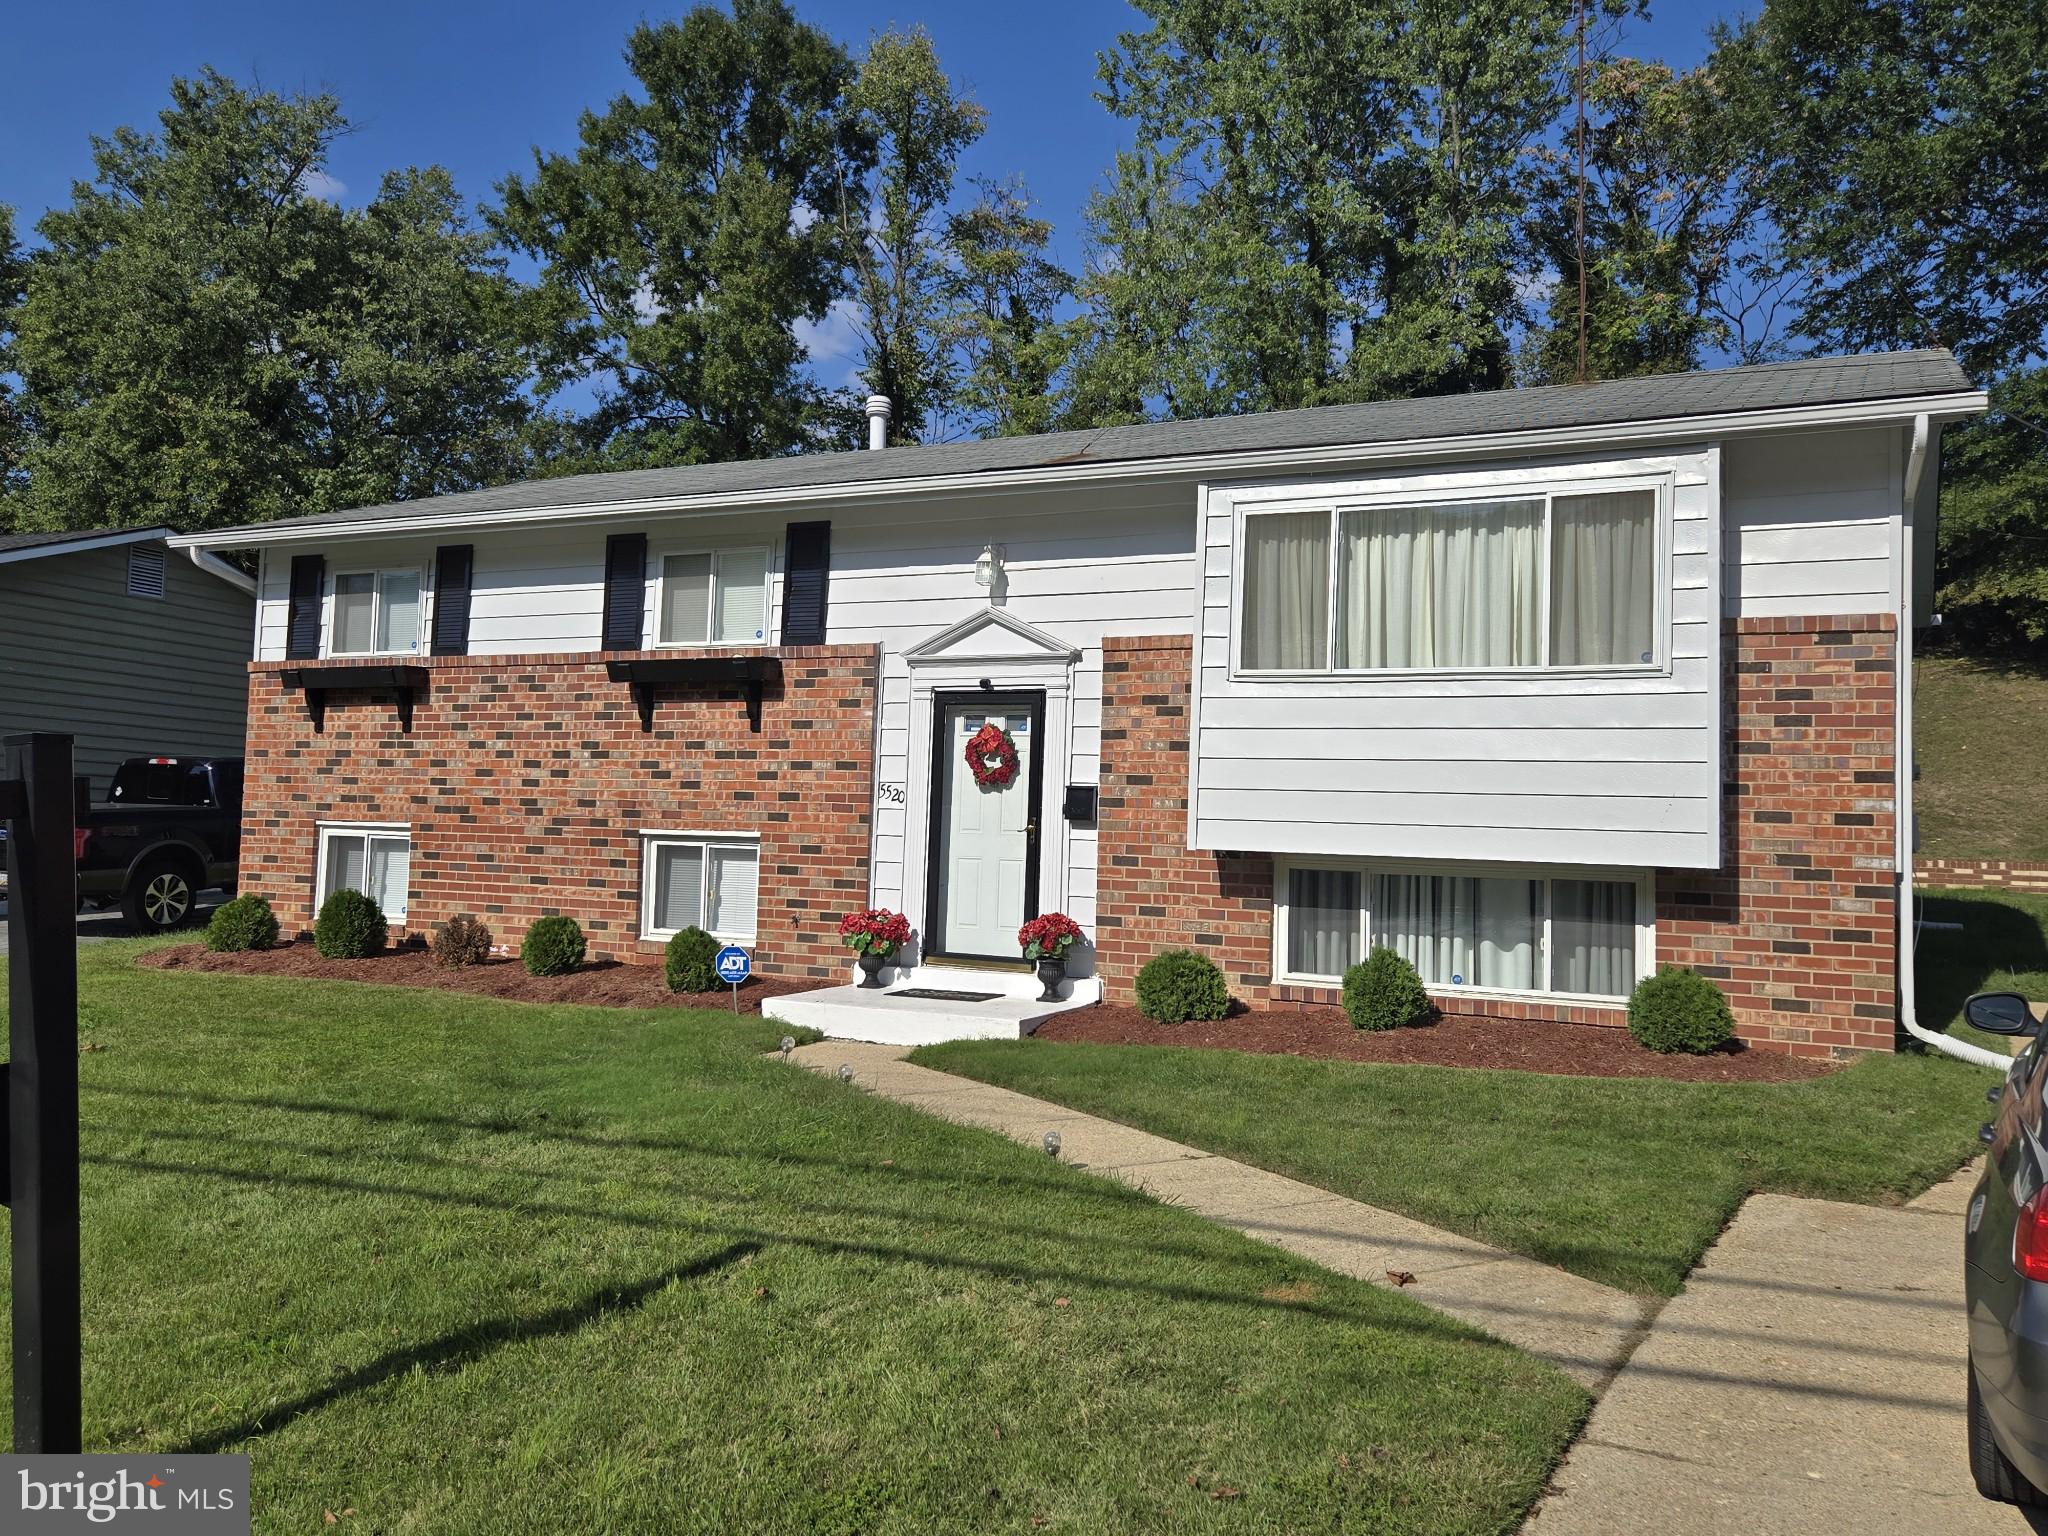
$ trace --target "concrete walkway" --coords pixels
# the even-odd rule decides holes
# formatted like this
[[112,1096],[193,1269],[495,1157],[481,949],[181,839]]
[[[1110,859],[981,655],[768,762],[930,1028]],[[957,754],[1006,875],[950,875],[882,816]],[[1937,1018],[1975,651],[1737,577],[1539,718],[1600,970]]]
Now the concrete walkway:
[[1969,1169],[1900,1210],[1753,1195],[1604,1394],[1524,1536],[1618,1536],[1651,1528],[1669,1536],[1873,1532],[1955,1536],[2040,1530],[2020,1510],[1980,1499],[1969,1477],[1965,1441],[1965,1317],[1962,1303],[1961,1222],[1977,1170]]
[[1045,1101],[909,1064],[901,1048],[830,1040],[796,1049],[792,1059],[816,1072],[835,1073],[842,1063],[853,1066],[858,1087],[962,1124],[993,1130],[1037,1148],[1048,1130],[1060,1131],[1062,1161],[1105,1175],[1339,1272],[1385,1285],[1390,1271],[1414,1275],[1403,1294],[1485,1330],[1570,1374],[1596,1392],[1609,1381],[1641,1335],[1647,1308],[1643,1300],[1565,1272],[1292,1180]]

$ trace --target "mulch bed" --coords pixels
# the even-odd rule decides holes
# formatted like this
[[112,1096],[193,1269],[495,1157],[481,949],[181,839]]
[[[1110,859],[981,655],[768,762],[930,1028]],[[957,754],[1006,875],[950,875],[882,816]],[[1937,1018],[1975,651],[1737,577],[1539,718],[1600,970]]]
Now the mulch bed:
[[1338,1011],[1246,1011],[1219,1021],[1165,1025],[1151,1022],[1129,1006],[1098,1006],[1058,1013],[1039,1026],[1034,1038],[1049,1041],[1183,1046],[1369,1062],[1511,1069],[1547,1074],[1604,1077],[1659,1077],[1693,1082],[1777,1083],[1807,1080],[1834,1070],[1832,1063],[1746,1048],[1741,1045],[1703,1056],[1665,1056],[1642,1048],[1623,1028],[1447,1016],[1428,1026],[1381,1032],[1356,1031]]
[[[517,960],[497,958],[473,967],[440,968],[424,950],[400,949],[356,961],[321,957],[311,942],[296,942],[264,951],[212,953],[199,943],[152,951],[137,958],[140,965],[169,970],[336,979],[464,992],[514,1001],[647,1008],[732,1008],[731,988],[700,994],[675,993],[667,990],[662,965],[595,961],[566,977],[532,977]],[[815,987],[818,983],[756,977],[739,987],[739,1012],[758,1013],[763,999]]]

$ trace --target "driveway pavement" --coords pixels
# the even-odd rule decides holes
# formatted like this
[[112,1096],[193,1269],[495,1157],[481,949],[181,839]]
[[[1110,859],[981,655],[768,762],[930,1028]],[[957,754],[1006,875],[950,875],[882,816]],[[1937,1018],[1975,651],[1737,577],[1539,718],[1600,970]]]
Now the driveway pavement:
[[1664,1536],[1778,1536],[1844,1532],[1909,1533],[1913,1536],[2002,1536],[2048,1528],[2012,1507],[1981,1500],[1967,1472],[1964,1413],[1965,1325],[1962,1295],[1961,1221],[1976,1171],[1972,1168],[1903,1208],[1879,1208],[1762,1195],[1751,1197],[1603,1395],[1523,1536],[1619,1536],[1654,1529]]

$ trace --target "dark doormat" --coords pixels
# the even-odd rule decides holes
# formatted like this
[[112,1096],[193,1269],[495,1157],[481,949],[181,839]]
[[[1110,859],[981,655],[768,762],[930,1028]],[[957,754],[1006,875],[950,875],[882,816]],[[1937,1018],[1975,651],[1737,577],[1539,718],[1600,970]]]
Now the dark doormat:
[[957,1002],[984,1002],[999,999],[1003,994],[928,988],[911,988],[891,991],[886,996]]

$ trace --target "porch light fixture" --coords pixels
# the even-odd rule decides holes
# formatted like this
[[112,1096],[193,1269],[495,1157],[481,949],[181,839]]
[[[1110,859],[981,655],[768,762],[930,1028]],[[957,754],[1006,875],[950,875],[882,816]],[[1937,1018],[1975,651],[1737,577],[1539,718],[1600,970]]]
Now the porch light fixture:
[[994,589],[1002,571],[1002,551],[999,546],[989,542],[975,561],[974,578],[977,586],[986,589]]
[[1044,1135],[1042,1144],[1045,1151],[1050,1157],[1058,1158],[1062,1144],[1060,1132],[1055,1129],[1047,1131]]

